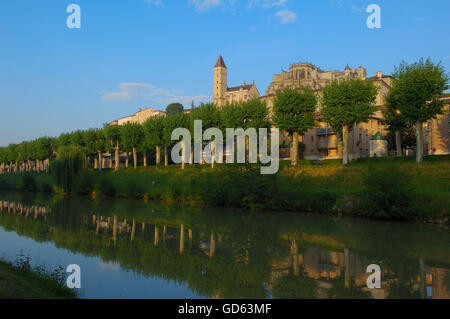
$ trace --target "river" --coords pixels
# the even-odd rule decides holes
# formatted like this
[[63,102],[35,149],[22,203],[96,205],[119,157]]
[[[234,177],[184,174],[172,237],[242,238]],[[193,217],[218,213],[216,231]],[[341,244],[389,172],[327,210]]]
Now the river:
[[[81,297],[88,298],[335,298],[450,298],[450,231],[427,224],[372,221],[300,213],[254,212],[221,208],[199,208],[123,199],[94,199],[87,197],[64,197],[41,194],[0,192],[0,257],[13,262],[20,254],[30,255],[33,264],[44,264],[48,266],[78,264],[81,270]],[[381,288],[367,288],[367,266],[377,264],[381,271]]]

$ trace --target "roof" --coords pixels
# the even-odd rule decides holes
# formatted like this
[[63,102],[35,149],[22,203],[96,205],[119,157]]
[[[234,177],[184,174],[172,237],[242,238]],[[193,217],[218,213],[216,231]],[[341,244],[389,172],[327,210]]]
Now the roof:
[[227,68],[223,59],[221,55],[220,55],[217,61],[215,66],[214,67],[214,68],[218,67],[222,67]]
[[233,91],[237,91],[241,90],[241,88],[244,90],[250,90],[253,85],[254,84],[250,84],[248,85],[244,85],[233,87],[227,89],[228,92]]
[[379,131],[370,139],[373,140],[384,140],[386,139]]

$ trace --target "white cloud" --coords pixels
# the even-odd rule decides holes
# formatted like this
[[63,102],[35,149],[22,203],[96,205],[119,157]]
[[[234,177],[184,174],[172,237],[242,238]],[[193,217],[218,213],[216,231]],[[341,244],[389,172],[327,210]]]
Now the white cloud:
[[281,6],[287,3],[288,0],[249,0],[247,8],[249,9],[254,7],[258,5],[260,5],[265,8],[268,8],[277,6]]
[[351,9],[352,11],[361,12],[365,11],[366,10],[362,7],[360,7],[356,5],[352,5]]
[[286,24],[293,23],[297,18],[297,14],[292,11],[288,10],[282,10],[275,13],[275,16],[279,18],[281,24]]
[[127,101],[137,99],[152,100],[162,105],[174,102],[179,102],[183,104],[190,105],[192,101],[197,104],[202,102],[206,103],[210,101],[210,97],[205,95],[188,96],[180,95],[179,91],[161,89],[155,86],[149,84],[132,82],[125,82],[118,85],[119,92],[113,92],[107,93],[102,96],[102,100],[106,102],[114,102]]
[[197,11],[206,11],[221,4],[221,0],[189,0],[189,5],[193,5]]
[[163,4],[162,0],[145,0],[145,2],[159,6],[163,6]]

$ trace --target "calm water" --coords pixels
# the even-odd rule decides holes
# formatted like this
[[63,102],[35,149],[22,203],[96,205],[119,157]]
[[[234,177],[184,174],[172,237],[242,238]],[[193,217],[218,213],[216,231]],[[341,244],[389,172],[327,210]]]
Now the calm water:
[[[79,264],[82,271],[82,293],[85,298],[409,298],[450,298],[450,232],[433,226],[418,224],[367,221],[302,214],[254,213],[225,209],[199,209],[115,199],[65,198],[32,194],[0,193],[0,254],[4,259],[13,260],[22,252],[31,256],[33,263],[53,265]],[[379,264],[382,271],[382,288],[373,290],[366,289],[367,269],[368,264]]]

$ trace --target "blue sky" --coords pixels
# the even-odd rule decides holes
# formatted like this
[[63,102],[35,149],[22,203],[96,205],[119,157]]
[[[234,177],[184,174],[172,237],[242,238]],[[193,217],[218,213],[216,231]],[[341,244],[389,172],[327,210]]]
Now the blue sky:
[[[100,126],[119,117],[132,114],[140,108],[149,107],[162,110],[171,101],[182,101],[188,108],[191,101],[209,101],[212,94],[213,66],[221,53],[228,67],[229,87],[254,80],[258,89],[263,96],[274,75],[294,62],[304,61],[311,62],[325,70],[332,69],[343,70],[348,63],[351,67],[364,66],[370,75],[377,71],[389,74],[402,59],[412,62],[421,57],[430,57],[435,61],[441,61],[448,72],[450,68],[450,1],[446,0],[370,0],[137,0],[117,1],[95,0],[44,0],[38,1],[2,0],[0,4],[0,146],[46,135],[55,136],[63,132]],[[373,2],[381,7],[381,29],[368,29],[366,7]],[[73,2],[81,7],[81,29],[68,29],[66,8]]]

